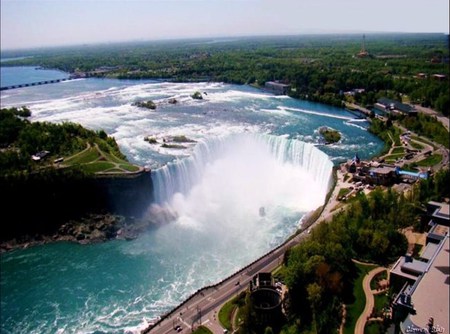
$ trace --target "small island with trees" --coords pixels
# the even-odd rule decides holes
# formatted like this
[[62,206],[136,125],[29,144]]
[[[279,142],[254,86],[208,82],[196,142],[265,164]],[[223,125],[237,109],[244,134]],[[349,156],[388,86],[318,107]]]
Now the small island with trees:
[[341,138],[341,136],[340,132],[331,128],[324,126],[319,129],[319,132],[323,138],[325,142],[325,144],[330,144],[338,142]]

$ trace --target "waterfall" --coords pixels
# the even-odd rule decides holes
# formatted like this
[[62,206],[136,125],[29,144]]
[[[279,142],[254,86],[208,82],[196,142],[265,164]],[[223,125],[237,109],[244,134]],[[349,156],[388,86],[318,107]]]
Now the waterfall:
[[[253,159],[255,153],[262,157],[257,168],[265,168],[264,158],[268,157],[260,152],[265,151],[280,164],[289,164],[302,169],[318,184],[318,188],[325,194],[329,191],[333,164],[326,154],[321,151],[312,144],[270,135],[241,133],[199,141],[190,157],[171,162],[152,173],[156,204],[168,203],[177,192],[186,195],[200,181],[208,165],[221,158],[231,155],[233,151],[243,151],[241,155],[235,155],[240,159]],[[233,167],[228,172],[233,173]],[[272,175],[275,179],[278,175]]]

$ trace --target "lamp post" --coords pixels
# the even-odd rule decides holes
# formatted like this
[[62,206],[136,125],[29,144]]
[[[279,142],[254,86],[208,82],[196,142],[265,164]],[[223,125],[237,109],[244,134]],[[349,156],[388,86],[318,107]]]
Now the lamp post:
[[197,306],[197,312],[198,316],[197,317],[199,321],[200,326],[202,322],[201,319],[202,315],[200,306],[198,304]]

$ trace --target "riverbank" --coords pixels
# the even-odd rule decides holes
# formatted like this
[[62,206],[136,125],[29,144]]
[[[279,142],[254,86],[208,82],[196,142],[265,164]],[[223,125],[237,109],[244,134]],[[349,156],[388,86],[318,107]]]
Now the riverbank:
[[148,229],[156,226],[156,222],[144,219],[138,219],[108,213],[104,214],[90,214],[78,220],[71,220],[63,224],[54,233],[26,235],[0,242],[0,254],[18,249],[25,249],[34,246],[57,242],[72,242],[84,245],[104,242],[117,239],[122,240],[131,240],[136,238],[139,234]]

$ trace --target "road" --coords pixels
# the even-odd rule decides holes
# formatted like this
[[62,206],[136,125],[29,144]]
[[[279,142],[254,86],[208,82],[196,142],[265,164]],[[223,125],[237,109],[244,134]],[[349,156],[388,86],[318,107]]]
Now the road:
[[169,315],[161,320],[152,328],[148,328],[141,333],[156,333],[160,334],[169,333],[176,333],[175,326],[181,325],[183,333],[190,332],[201,324],[207,327],[214,333],[223,333],[223,329],[218,324],[217,315],[221,305],[247,288],[250,281],[257,272],[269,272],[273,270],[282,263],[283,257],[286,250],[298,243],[306,237],[307,232],[303,232],[290,240],[281,246],[240,271],[215,286],[206,288],[197,293],[182,305],[171,311]]
[[[223,329],[219,324],[217,315],[222,305],[233,297],[246,289],[254,275],[259,272],[271,272],[282,263],[285,251],[290,248],[299,243],[309,235],[308,231],[304,231],[286,242],[282,245],[218,284],[214,286],[203,289],[195,294],[184,303],[173,310],[153,327],[148,328],[141,333],[154,333],[159,334],[172,333],[176,333],[175,327],[179,325],[183,328],[182,333],[190,332],[201,324],[207,327],[215,334],[223,333]],[[346,184],[343,180],[343,175],[338,171],[338,181],[319,218],[312,224],[308,230],[312,228],[323,221],[328,221],[335,212],[333,209],[338,203],[336,199],[340,188]]]
[[428,115],[433,116],[440,122],[442,123],[442,124],[447,130],[448,132],[450,129],[450,125],[449,118],[443,115],[432,109],[420,106],[421,105],[414,105],[417,111],[421,112]]
[[[407,161],[408,163],[417,162],[427,157],[424,154],[425,151],[432,151],[441,155],[442,155],[442,160],[436,165],[431,167],[434,172],[438,171],[449,166],[449,151],[446,147],[431,140],[427,139],[428,142],[433,144],[436,148],[435,150],[433,146],[423,141],[412,140],[424,146],[428,149],[421,151],[423,152],[419,154],[412,159]],[[404,132],[409,131],[411,136],[415,136],[419,138],[423,138],[421,136],[405,128],[396,122],[395,125],[399,128]]]
[[321,214],[308,229],[292,238],[282,245],[223,281],[214,286],[203,289],[195,294],[181,305],[173,310],[153,327],[146,328],[142,333],[162,334],[169,333],[176,333],[175,327],[179,325],[183,328],[182,333],[190,332],[201,324],[207,327],[215,334],[223,333],[223,329],[219,324],[217,315],[222,305],[248,287],[250,281],[257,272],[269,272],[273,270],[282,263],[285,251],[304,240],[309,235],[308,231],[313,228],[321,222],[330,220],[331,216],[339,210],[334,210],[338,203],[337,196],[340,189],[348,184],[343,180],[343,174],[338,170],[338,179],[332,194],[323,209]]

